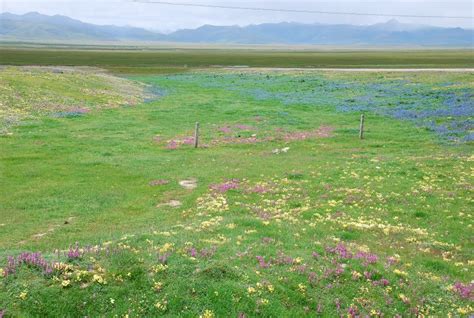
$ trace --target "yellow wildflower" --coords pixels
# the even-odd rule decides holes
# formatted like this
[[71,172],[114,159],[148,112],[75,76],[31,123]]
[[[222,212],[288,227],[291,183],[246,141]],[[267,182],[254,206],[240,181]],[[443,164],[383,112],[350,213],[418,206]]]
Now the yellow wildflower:
[[405,303],[409,303],[409,298],[403,294],[399,294],[399,299],[403,301]]
[[158,292],[159,291],[162,289],[163,285],[163,283],[159,282],[154,282],[154,284],[153,289]]
[[264,298],[260,299],[260,304],[263,305],[268,305],[269,304],[269,300]]
[[202,318],[214,318],[215,316],[214,312],[212,310],[206,309],[203,313],[203,314],[198,317]]
[[167,301],[165,300],[161,301],[160,301],[155,304],[155,308],[156,308],[161,311],[166,311],[167,309]]
[[162,272],[168,269],[168,266],[164,264],[160,264],[152,266],[152,270],[155,274],[156,273]]
[[93,277],[93,282],[96,282],[100,284],[106,284],[106,283],[105,279],[101,276],[97,274],[94,274]]
[[307,288],[304,284],[300,283],[299,285],[298,283],[298,290],[303,293],[305,293]]
[[352,276],[354,279],[358,279],[362,277],[363,275],[360,273],[354,270],[352,272]]
[[408,275],[408,273],[397,269],[396,269],[392,272],[398,276],[405,277],[409,276]]
[[169,251],[173,248],[173,244],[171,243],[165,243],[159,250],[160,253],[165,253]]
[[473,308],[472,307],[468,305],[467,307],[459,307],[457,310],[458,313],[462,315],[466,315],[472,312]]

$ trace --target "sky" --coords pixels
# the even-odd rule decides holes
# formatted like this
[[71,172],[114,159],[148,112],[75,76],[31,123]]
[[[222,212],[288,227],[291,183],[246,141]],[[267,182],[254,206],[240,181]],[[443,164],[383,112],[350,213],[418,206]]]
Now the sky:
[[[210,8],[182,7],[144,3],[138,3],[131,0],[0,0],[0,12],[6,12],[21,14],[34,11],[49,15],[60,14],[86,22],[103,25],[137,26],[166,33],[185,28],[195,28],[205,24],[220,25],[238,25],[242,26],[252,24],[283,22],[318,23],[332,24],[343,23],[363,25],[386,22],[390,17],[342,16],[302,13],[247,11]],[[318,0],[266,0],[167,0],[176,3],[183,2],[201,4],[273,8],[347,12],[356,12],[389,14],[463,16],[474,16],[474,2],[470,0],[341,0],[324,1]],[[474,28],[474,20],[427,18],[420,19],[410,18],[397,18],[399,22],[452,27]]]

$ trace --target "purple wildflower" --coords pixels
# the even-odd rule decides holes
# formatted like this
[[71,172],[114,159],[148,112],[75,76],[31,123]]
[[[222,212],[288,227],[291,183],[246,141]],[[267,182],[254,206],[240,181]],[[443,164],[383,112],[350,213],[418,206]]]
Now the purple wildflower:
[[189,145],[193,145],[194,143],[194,137],[185,137],[182,141],[183,144]]
[[237,189],[238,188],[240,184],[240,180],[238,179],[231,179],[227,181],[220,184],[214,184],[210,186],[211,189],[217,192],[225,193],[226,192],[233,189]]
[[236,127],[236,128],[240,130],[244,130],[246,131],[253,130],[253,127],[247,125],[239,124],[234,126]]
[[220,128],[219,127],[219,131],[220,131],[226,134],[232,133],[232,131],[230,127],[229,126],[225,126]]
[[216,247],[212,247],[208,249],[206,248],[205,248],[200,251],[200,256],[204,258],[211,258],[215,253],[217,249]]
[[188,255],[194,258],[200,257],[203,258],[211,258],[215,253],[217,249],[216,247],[206,248],[201,249],[200,251],[193,247],[187,250]]
[[166,147],[167,149],[174,150],[178,148],[178,143],[174,140],[170,140],[172,141],[169,141]]
[[356,306],[352,305],[348,308],[348,316],[352,318],[358,317],[358,308]]
[[275,259],[275,263],[279,265],[290,265],[294,263],[294,259],[292,257],[288,256],[281,252],[279,252],[277,258]]
[[69,260],[73,260],[80,259],[82,256],[82,254],[79,248],[79,246],[77,242],[76,243],[74,247],[70,247],[66,254],[68,259]]
[[189,255],[194,258],[198,257],[197,256],[197,250],[193,247],[194,248],[190,248],[188,251],[188,255]]
[[390,256],[392,257],[388,257],[386,261],[387,265],[387,266],[391,266],[397,263],[398,263],[398,259],[394,257]]
[[460,282],[456,282],[454,285],[454,290],[461,298],[469,300],[474,300],[474,283],[472,283],[464,284]]
[[15,273],[20,266],[24,265],[31,268],[41,269],[45,275],[46,275],[52,272],[51,265],[47,260],[43,258],[43,256],[39,253],[24,252],[15,258],[11,256],[8,257],[7,266],[5,272],[5,276],[7,276]]
[[317,308],[317,313],[322,313],[323,309],[323,307],[321,303],[318,303]]
[[259,264],[259,267],[264,268],[268,268],[270,265],[270,263],[265,262],[264,257],[260,256],[256,256],[257,259]]
[[372,272],[364,271],[364,277],[368,280],[370,280],[372,278],[373,274]]
[[346,259],[350,259],[354,256],[353,255],[346,247],[343,243],[339,243],[336,247],[332,248],[330,247],[326,248],[327,252],[338,255],[341,258]]
[[375,264],[378,260],[378,256],[374,254],[373,254],[360,251],[356,253],[357,254],[353,257],[356,259],[362,259],[364,260],[363,265],[366,266],[369,264]]
[[167,264],[168,260],[170,254],[169,253],[161,254],[159,253],[157,254],[158,262],[162,264]]
[[269,190],[265,187],[261,185],[258,185],[256,186],[249,190],[251,191],[249,192],[262,194],[264,193],[267,193]]

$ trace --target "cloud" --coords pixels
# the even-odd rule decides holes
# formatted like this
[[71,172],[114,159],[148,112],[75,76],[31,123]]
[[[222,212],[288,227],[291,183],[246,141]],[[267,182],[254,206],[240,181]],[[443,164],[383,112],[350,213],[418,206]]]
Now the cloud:
[[[204,24],[225,25],[243,25],[273,22],[291,21],[305,23],[331,23],[370,24],[388,21],[387,17],[336,16],[332,15],[231,10],[210,8],[182,7],[153,4],[137,3],[130,0],[1,0],[0,11],[20,14],[32,11],[53,15],[57,14],[66,15],[87,22],[98,24],[129,25],[167,32],[183,28],[194,28]],[[406,14],[415,15],[441,15],[464,16],[473,14],[473,2],[461,0],[455,1],[413,0],[374,0],[370,1],[349,0],[333,1],[281,0],[277,1],[255,0],[237,0],[227,1],[207,0],[191,1],[187,2],[217,5],[261,7],[313,10]],[[473,20],[445,19],[432,18],[428,19],[398,18],[400,22],[445,26],[473,28]],[[168,0],[174,2],[185,2],[180,0]]]

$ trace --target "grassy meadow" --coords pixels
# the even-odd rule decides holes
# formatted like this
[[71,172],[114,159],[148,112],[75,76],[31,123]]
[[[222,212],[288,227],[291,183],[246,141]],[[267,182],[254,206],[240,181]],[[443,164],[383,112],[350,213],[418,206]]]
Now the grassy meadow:
[[4,65],[29,65],[94,66],[106,69],[116,74],[146,74],[179,73],[188,71],[195,68],[234,66],[296,68],[461,68],[474,67],[474,58],[471,50],[467,49],[424,50],[408,49],[399,49],[392,51],[368,48],[364,50],[339,49],[315,50],[310,48],[298,50],[284,50],[280,48],[269,48],[265,49],[251,48],[229,49],[225,47],[178,48],[168,47],[124,46],[113,47],[75,46],[57,47],[45,45],[40,47],[17,47],[3,43],[0,47],[0,63]]
[[[45,65],[56,59],[65,65],[89,65],[86,56],[94,56],[94,65],[129,74],[120,79],[93,69],[6,67],[0,70],[1,112],[4,124],[0,147],[0,317],[152,317],[156,316],[183,317],[397,317],[469,317],[473,312],[473,147],[473,73],[406,73],[384,72],[358,73],[312,71],[190,70],[174,74],[151,74],[159,67],[174,67],[194,60],[196,67],[222,62],[206,54],[206,60],[174,53],[137,53],[126,58],[119,52],[57,52],[54,57],[46,53],[36,55],[35,64]],[[290,63],[285,55],[260,61],[249,52],[244,61],[237,55],[224,61],[230,65],[272,66],[265,63]],[[3,64],[27,64],[29,51],[2,51]],[[452,61],[426,64],[471,66],[453,53]],[[308,66],[306,53],[296,54],[291,66]],[[365,140],[358,139],[360,113],[366,117]],[[200,147],[194,150],[194,122],[200,122]],[[354,57],[340,58],[338,65],[353,65]],[[128,70],[131,60],[138,65],[134,72]],[[311,66],[329,66],[332,62],[317,62]],[[413,55],[402,64],[411,66]]]

